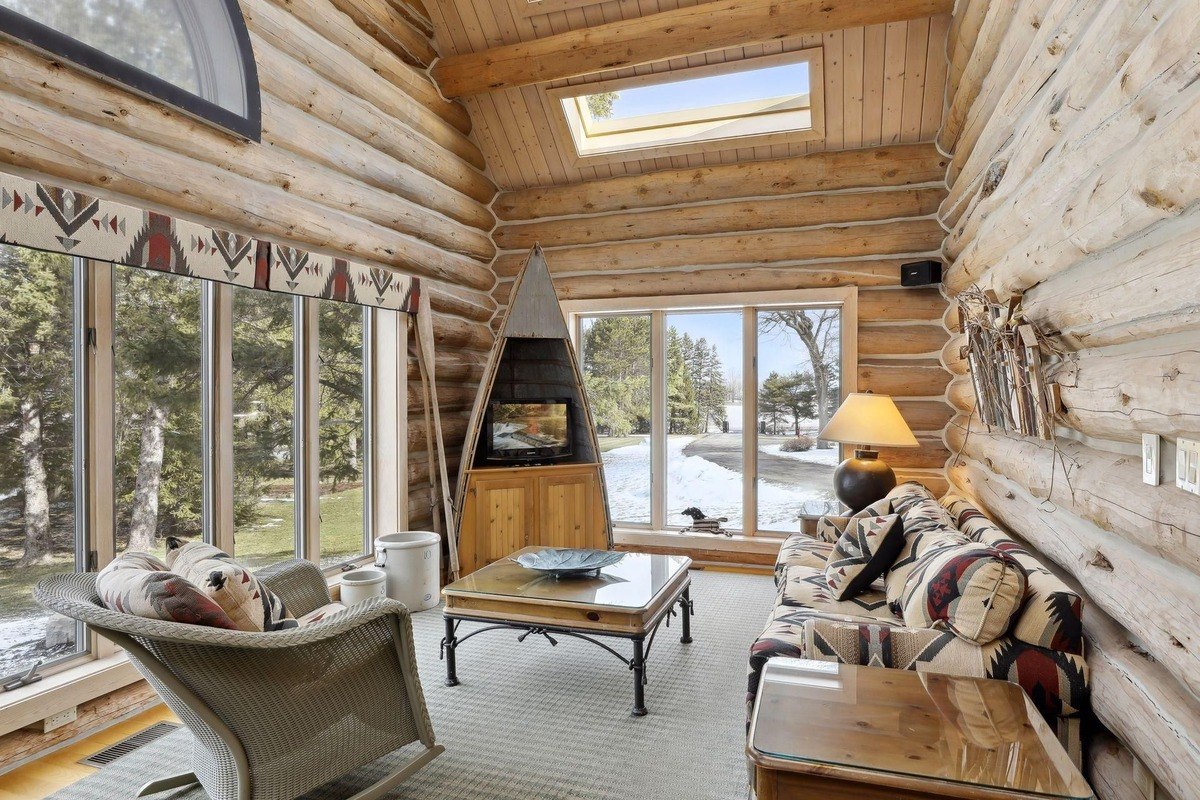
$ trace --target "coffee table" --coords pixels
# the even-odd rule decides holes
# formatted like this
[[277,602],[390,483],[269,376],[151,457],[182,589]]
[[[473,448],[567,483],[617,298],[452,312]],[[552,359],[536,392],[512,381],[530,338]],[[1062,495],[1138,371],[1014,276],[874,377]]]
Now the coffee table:
[[[691,643],[690,618],[695,608],[690,596],[689,557],[630,553],[615,564],[602,569],[598,577],[553,578],[523,567],[508,558],[499,560],[443,588],[445,628],[442,651],[447,666],[447,686],[458,685],[456,652],[468,639],[490,630],[513,629],[523,631],[516,641],[521,642],[531,635],[542,636],[555,645],[557,635],[578,638],[596,645],[614,655],[633,672],[634,686],[633,716],[645,716],[646,663],[659,625],[678,613],[681,619],[681,642]],[[624,639],[632,641],[632,655],[628,657],[600,638]],[[464,622],[486,623],[460,636],[459,626]],[[544,548],[528,547],[514,553],[512,557]]]
[[758,800],[820,797],[829,800],[925,800],[953,798],[976,800],[1091,800],[1093,793],[1023,690],[1008,682],[786,658],[768,660],[752,714],[747,749],[754,768]]

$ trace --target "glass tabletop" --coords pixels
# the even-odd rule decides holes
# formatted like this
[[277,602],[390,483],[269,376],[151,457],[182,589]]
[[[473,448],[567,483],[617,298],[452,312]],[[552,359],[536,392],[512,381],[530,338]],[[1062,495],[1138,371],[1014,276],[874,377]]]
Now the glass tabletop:
[[[485,595],[542,602],[567,603],[614,608],[625,610],[646,608],[691,562],[687,557],[636,553],[627,553],[615,564],[602,568],[598,577],[574,577],[554,578],[523,567],[508,558],[497,561],[446,586],[443,591],[448,595]],[[530,547],[513,554],[539,551],[541,547]]]
[[753,759],[838,767],[892,774],[933,782],[949,782],[1068,800],[1091,800],[1092,792],[1042,718],[1034,710],[1019,687],[1007,682],[786,658],[771,659],[764,670],[753,718],[750,746]]

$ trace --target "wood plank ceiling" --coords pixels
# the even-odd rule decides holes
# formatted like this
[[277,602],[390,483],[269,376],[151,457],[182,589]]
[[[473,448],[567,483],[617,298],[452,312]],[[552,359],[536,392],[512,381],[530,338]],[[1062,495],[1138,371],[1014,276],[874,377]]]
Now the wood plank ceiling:
[[[474,124],[474,132],[494,181],[504,190],[563,184],[652,171],[787,157],[826,150],[838,150],[932,140],[942,120],[946,70],[945,44],[950,15],[940,14],[932,17],[800,36],[554,82],[504,90],[463,98]],[[820,46],[824,52],[826,136],[822,139],[763,147],[722,147],[718,144],[704,153],[664,158],[638,159],[603,165],[575,166],[570,142],[561,141],[549,115],[560,113],[546,95],[546,88],[744,59]],[[698,4],[704,0],[613,0],[527,17],[513,9],[519,0],[435,0],[428,4],[442,56],[473,52]]]

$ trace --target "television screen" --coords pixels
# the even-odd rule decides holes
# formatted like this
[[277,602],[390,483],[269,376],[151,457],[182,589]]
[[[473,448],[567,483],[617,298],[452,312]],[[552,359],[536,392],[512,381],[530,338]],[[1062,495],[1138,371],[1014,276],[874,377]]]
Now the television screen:
[[488,458],[494,461],[522,461],[564,457],[571,454],[570,422],[570,404],[563,399],[534,402],[492,401],[489,410],[490,436]]

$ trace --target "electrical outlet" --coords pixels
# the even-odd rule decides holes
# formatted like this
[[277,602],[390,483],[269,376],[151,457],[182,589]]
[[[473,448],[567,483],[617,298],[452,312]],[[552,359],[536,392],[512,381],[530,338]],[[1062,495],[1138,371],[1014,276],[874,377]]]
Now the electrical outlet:
[[1176,486],[1189,492],[1200,495],[1200,441],[1184,439],[1177,439],[1176,472]]
[[1161,481],[1160,455],[1161,451],[1161,444],[1160,437],[1155,434],[1143,434],[1142,438],[1143,458],[1143,471],[1142,478],[1144,483],[1155,486],[1160,485]]
[[73,722],[77,721],[77,707],[73,706],[26,726],[26,729],[35,731],[39,733],[48,733]]

